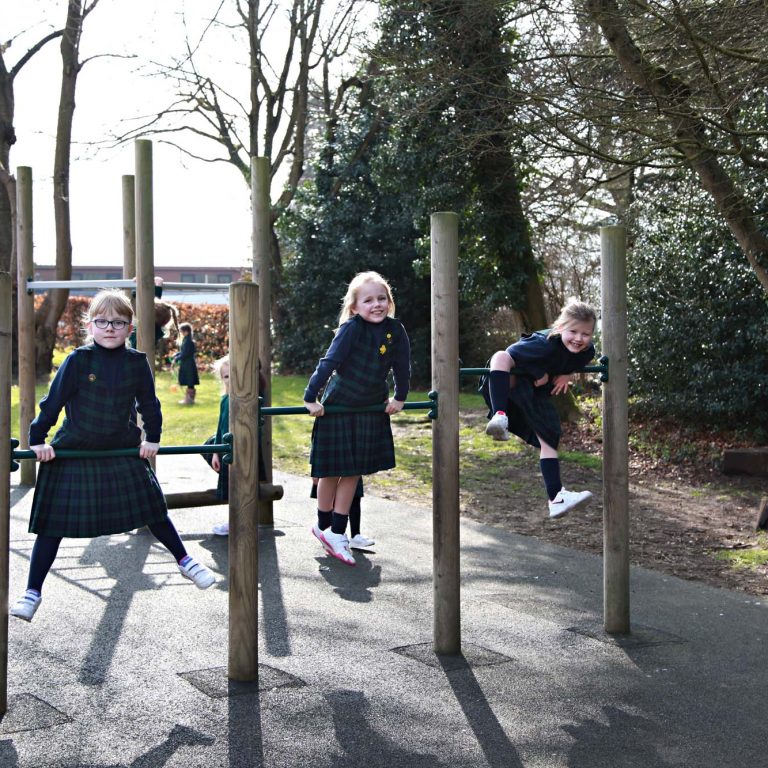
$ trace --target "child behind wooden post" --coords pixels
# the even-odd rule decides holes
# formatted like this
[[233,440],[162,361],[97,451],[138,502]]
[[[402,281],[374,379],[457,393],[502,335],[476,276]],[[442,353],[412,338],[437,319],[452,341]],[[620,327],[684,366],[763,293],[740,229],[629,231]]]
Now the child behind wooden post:
[[[57,372],[46,396],[40,401],[40,412],[29,428],[29,443],[41,465],[33,499],[29,531],[38,535],[33,547],[26,593],[13,604],[10,614],[30,622],[40,605],[43,583],[53,564],[63,537],[86,538],[125,532],[145,526],[173,554],[182,575],[204,590],[216,581],[211,572],[189,555],[168,515],[165,499],[148,459],[158,454],[162,425],[162,416],[147,355],[125,346],[132,327],[132,306],[121,291],[101,291],[92,299],[85,321],[91,342],[70,353]],[[57,458],[57,449],[100,450],[138,448],[138,456],[83,459]],[[49,444],[44,441],[63,407],[67,416]],[[141,414],[146,437],[137,424],[137,411]]]

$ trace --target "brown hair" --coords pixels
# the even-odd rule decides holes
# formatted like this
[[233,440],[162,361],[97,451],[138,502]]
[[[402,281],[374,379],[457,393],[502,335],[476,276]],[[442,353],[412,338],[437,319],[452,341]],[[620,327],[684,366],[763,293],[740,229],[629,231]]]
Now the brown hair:
[[178,311],[175,305],[155,299],[154,307],[155,317],[155,325],[163,329],[172,322],[178,336],[180,329],[178,319]]

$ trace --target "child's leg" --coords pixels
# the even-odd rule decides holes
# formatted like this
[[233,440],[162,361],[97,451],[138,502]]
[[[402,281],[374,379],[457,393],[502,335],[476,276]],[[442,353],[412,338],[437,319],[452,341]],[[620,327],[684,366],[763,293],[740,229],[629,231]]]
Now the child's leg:
[[358,483],[359,476],[352,476],[339,478],[333,505],[333,516],[332,529],[334,533],[344,533],[346,530],[349,513]]
[[42,535],[38,535],[34,543],[31,557],[27,588],[26,592],[10,608],[9,614],[26,621],[31,621],[42,600],[41,593],[44,581],[56,557],[62,538]]
[[361,511],[360,496],[355,495],[350,506],[349,514],[350,532],[350,536],[353,538],[360,534],[361,518]]
[[55,560],[62,538],[42,535],[38,535],[33,546],[31,557],[27,588],[40,594],[42,591],[43,584]]
[[549,501],[549,518],[559,518],[571,510],[586,505],[592,497],[591,491],[574,492],[565,490],[562,485],[560,471],[560,464],[557,450],[546,443],[537,435],[541,446],[540,457],[540,466]]
[[211,572],[188,554],[170,518],[166,517],[163,521],[148,526],[150,531],[171,553],[175,557],[180,570],[183,575],[193,581],[199,588],[204,589],[210,586],[215,582],[215,578]]
[[552,501],[557,495],[562,487],[560,468],[560,464],[557,450],[553,448],[546,443],[537,434],[540,444],[540,467],[549,500]]
[[319,482],[317,478],[312,478],[313,485],[311,490],[310,497],[313,498],[318,499],[317,512],[317,527],[321,532],[331,527],[332,517],[333,502],[331,501],[330,505],[326,507],[322,507],[319,500],[318,489]]
[[498,351],[491,357],[490,370],[488,378],[489,396],[491,404],[492,416],[486,427],[486,433],[495,440],[504,441],[509,440],[508,421],[506,410],[509,396],[510,378],[510,371],[514,365],[512,357],[505,351]]

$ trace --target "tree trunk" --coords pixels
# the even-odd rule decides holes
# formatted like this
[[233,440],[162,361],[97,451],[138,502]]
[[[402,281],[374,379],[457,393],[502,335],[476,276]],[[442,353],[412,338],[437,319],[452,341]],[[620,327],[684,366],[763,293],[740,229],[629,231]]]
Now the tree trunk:
[[[70,280],[72,271],[72,246],[71,241],[69,180],[72,128],[75,106],[75,94],[77,79],[81,66],[78,57],[80,36],[82,31],[83,13],[81,0],[69,0],[67,21],[61,43],[62,77],[57,128],[53,177],[54,183],[54,206],[56,241],[56,280]],[[58,322],[66,306],[69,290],[56,289],[49,292],[36,314],[36,368],[38,377],[50,373],[57,331]]]
[[703,188],[708,192],[744,253],[764,290],[768,293],[768,240],[757,227],[760,219],[743,190],[739,189],[709,146],[705,122],[690,102],[691,88],[666,70],[654,64],[638,47],[631,36],[615,0],[588,0],[587,7],[591,17],[599,27],[623,69],[633,82],[655,98],[659,111],[667,117],[674,126],[678,149],[698,176]]

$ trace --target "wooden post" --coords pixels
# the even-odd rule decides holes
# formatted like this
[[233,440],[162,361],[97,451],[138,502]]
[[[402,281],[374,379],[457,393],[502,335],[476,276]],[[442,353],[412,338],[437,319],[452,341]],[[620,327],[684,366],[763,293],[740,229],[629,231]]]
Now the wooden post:
[[[28,434],[29,426],[35,415],[35,386],[36,380],[34,296],[26,292],[27,279],[34,279],[33,244],[33,190],[32,169],[28,167],[18,167],[16,192],[17,220],[16,240],[17,244],[18,378],[20,403],[19,416],[19,432],[20,448],[29,449]],[[36,477],[36,462],[25,460],[20,463],[20,484],[27,486],[34,486]]]
[[238,282],[231,285],[229,294],[230,318],[229,322],[230,366],[229,428],[234,437],[234,461],[230,467],[229,496],[229,653],[228,676],[232,680],[253,681],[258,677],[258,454],[257,423],[258,417],[259,287],[253,282]]
[[136,275],[136,224],[135,175],[122,175],[122,214],[123,236],[123,279],[133,279]]
[[622,225],[601,227],[602,313],[601,335],[603,352],[609,359],[609,380],[603,384],[603,514],[604,536],[604,629],[609,634],[626,634],[630,631],[628,476],[628,406],[626,230]]
[[[265,406],[271,405],[271,252],[271,235],[270,162],[268,157],[252,157],[251,162],[252,235],[252,272],[253,280],[259,287],[259,357],[266,382],[266,389],[261,393]],[[272,459],[272,420],[267,418],[261,429],[261,450],[266,471],[266,482],[271,483],[273,478]],[[259,504],[259,523],[265,525],[274,525],[273,504],[270,499],[260,499]]]
[[458,216],[450,211],[431,215],[431,255],[432,389],[438,392],[438,417],[433,423],[433,537],[434,651],[439,654],[459,654],[461,650],[460,605],[459,480],[459,416],[458,283]]
[[10,460],[11,414],[10,404],[11,388],[12,320],[12,298],[11,275],[6,272],[0,272],[0,470],[4,479],[0,483],[0,717],[7,712],[8,633],[9,561],[10,492]]
[[154,325],[154,250],[153,227],[153,182],[152,141],[142,139],[135,141],[135,244],[137,348],[146,354],[150,362],[150,366],[154,375],[155,348]]

